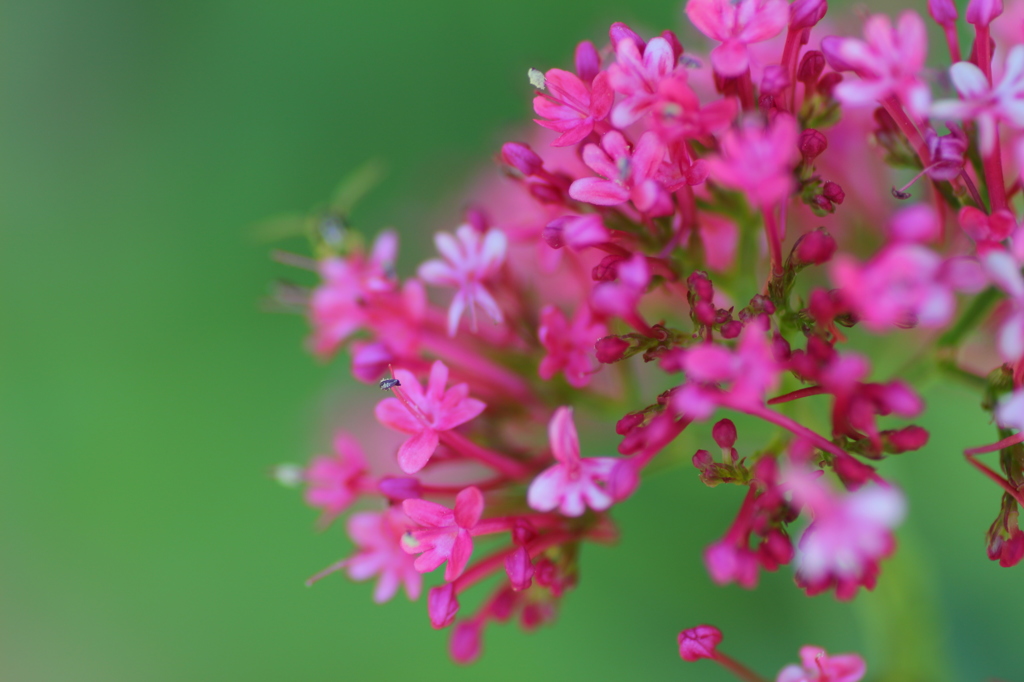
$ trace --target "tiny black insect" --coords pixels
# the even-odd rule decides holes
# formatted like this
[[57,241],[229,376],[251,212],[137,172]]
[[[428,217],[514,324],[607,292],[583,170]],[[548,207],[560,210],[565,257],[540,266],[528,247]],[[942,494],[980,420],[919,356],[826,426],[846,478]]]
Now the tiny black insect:
[[379,384],[380,390],[390,390],[394,387],[402,385],[399,380],[392,378],[385,378],[380,380]]

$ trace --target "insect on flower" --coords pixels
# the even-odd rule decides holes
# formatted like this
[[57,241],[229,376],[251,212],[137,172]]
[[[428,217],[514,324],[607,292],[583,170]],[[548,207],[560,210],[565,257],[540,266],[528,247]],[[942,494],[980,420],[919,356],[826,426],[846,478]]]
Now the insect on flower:
[[390,390],[397,386],[401,386],[400,380],[393,378],[385,378],[380,380],[379,384],[380,390]]

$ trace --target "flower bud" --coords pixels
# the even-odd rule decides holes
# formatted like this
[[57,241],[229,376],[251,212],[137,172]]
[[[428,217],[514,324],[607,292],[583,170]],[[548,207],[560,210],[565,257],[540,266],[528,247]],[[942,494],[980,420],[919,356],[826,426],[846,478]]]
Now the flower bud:
[[958,17],[958,11],[953,0],[928,0],[928,9],[929,13],[935,22],[945,28],[954,28]]
[[826,136],[818,130],[812,129],[806,129],[801,132],[798,141],[798,147],[803,158],[803,162],[809,165],[828,148],[828,142]]
[[986,27],[995,19],[1003,13],[1003,4],[1002,0],[969,0],[965,14],[965,18],[967,22],[976,26]]
[[561,249],[564,245],[564,240],[563,235],[566,218],[562,217],[555,220],[544,227],[541,234],[542,239],[547,245],[553,249]]
[[843,79],[843,75],[834,71],[826,74],[821,77],[817,84],[817,89],[820,94],[827,98],[831,98],[833,95],[833,90]]
[[702,625],[680,632],[678,636],[679,653],[683,660],[691,662],[706,658],[714,658],[716,646],[722,641],[722,633],[715,627],[708,625]]
[[849,71],[854,71],[855,67],[844,59],[841,55],[841,46],[846,39],[838,36],[826,36],[821,41],[821,50],[828,64],[833,70],[838,72]]
[[618,420],[616,424],[616,433],[619,435],[625,435],[644,422],[644,415],[641,413],[628,413]]
[[443,629],[452,623],[459,610],[459,603],[454,592],[454,586],[450,583],[445,584],[431,589],[428,594],[427,604],[431,625],[436,629]]
[[918,450],[926,445],[929,439],[929,432],[925,429],[914,424],[898,430],[884,431],[880,434],[885,445],[884,451],[895,454]]
[[537,536],[537,532],[533,525],[528,521],[524,519],[517,519],[514,524],[511,533],[514,544],[521,546],[525,545],[533,541]]
[[714,465],[714,461],[712,455],[706,450],[701,449],[696,452],[692,459],[694,467],[703,472],[707,470]]
[[826,0],[795,0],[790,6],[790,21],[789,26],[790,30],[803,30],[812,28],[827,14],[828,6]]
[[611,25],[609,31],[610,41],[613,48],[617,46],[618,42],[624,39],[628,39],[633,41],[641,54],[643,53],[646,43],[640,36],[624,23],[620,22],[616,22]]
[[714,440],[721,448],[726,449],[733,447],[737,439],[737,430],[735,424],[730,420],[726,418],[719,421],[713,426],[712,435]]
[[731,320],[721,326],[720,331],[722,336],[726,339],[733,339],[738,337],[744,328],[744,324],[737,320]]
[[684,55],[684,49],[675,32],[670,30],[666,30],[662,32],[661,37],[667,41],[672,49],[675,61]]
[[841,205],[845,198],[845,194],[841,186],[837,183],[828,180],[823,187],[823,195],[831,201],[837,204]]
[[468,664],[473,662],[480,656],[481,648],[482,622],[474,619],[458,623],[453,630],[449,644],[449,652],[454,661],[461,664]]
[[824,70],[826,63],[823,53],[817,50],[812,50],[805,53],[800,62],[797,72],[797,80],[805,84],[809,88],[813,86],[818,80]]
[[609,476],[608,490],[612,497],[616,502],[620,502],[628,498],[634,493],[638,486],[640,481],[638,470],[634,460],[619,460],[613,468]]
[[600,71],[601,65],[601,58],[596,48],[592,42],[588,41],[582,41],[577,46],[575,53],[575,66],[577,74],[584,82],[590,84]]
[[541,203],[546,204],[560,204],[564,203],[565,197],[561,190],[547,182],[535,182],[528,185],[530,194]]
[[836,251],[836,242],[824,228],[819,228],[811,232],[807,233],[800,238],[794,248],[794,255],[798,265],[820,265],[829,261]]
[[521,591],[531,586],[534,573],[534,569],[528,551],[525,547],[519,547],[510,555],[506,558],[505,565],[506,572],[508,576],[513,590],[517,591]]
[[776,334],[772,340],[772,348],[773,358],[778,362],[784,362],[788,361],[792,353],[790,344],[785,338],[778,334]]
[[543,161],[529,146],[523,143],[509,142],[503,145],[501,151],[501,156],[504,163],[513,167],[525,176],[532,176],[538,174],[543,168]]
[[400,501],[408,499],[417,499],[422,497],[422,486],[419,480],[413,477],[403,477],[385,476],[379,482],[377,487],[379,492],[390,500],[395,501]]
[[764,68],[761,84],[761,92],[768,95],[777,96],[783,92],[790,84],[788,75],[785,69],[780,65],[771,65]]
[[605,364],[610,364],[618,361],[622,359],[626,351],[630,348],[631,344],[627,341],[617,336],[608,336],[600,339],[595,343],[596,355],[598,361]]
[[715,323],[716,314],[716,310],[714,306],[710,301],[702,300],[695,303],[693,310],[695,318],[700,324],[710,326]]
[[713,284],[705,271],[694,271],[687,279],[687,285],[689,289],[695,296],[698,300],[711,301],[714,294]]
[[613,281],[617,278],[618,264],[625,258],[617,255],[608,255],[602,259],[602,261],[592,269],[592,279],[595,281]]

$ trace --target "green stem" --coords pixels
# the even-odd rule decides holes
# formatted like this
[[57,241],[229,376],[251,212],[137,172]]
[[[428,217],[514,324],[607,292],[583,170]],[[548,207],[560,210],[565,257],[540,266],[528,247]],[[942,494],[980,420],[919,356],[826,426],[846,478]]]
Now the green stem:
[[938,339],[938,349],[948,349],[958,347],[967,336],[978,326],[988,313],[990,309],[1000,300],[1001,292],[994,287],[989,287],[977,296],[955,324]]

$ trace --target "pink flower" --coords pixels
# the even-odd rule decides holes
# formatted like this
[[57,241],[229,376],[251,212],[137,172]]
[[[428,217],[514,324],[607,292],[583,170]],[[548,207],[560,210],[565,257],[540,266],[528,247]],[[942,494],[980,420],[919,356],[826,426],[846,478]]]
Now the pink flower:
[[403,369],[397,369],[394,373],[400,384],[393,390],[402,396],[386,398],[377,405],[375,411],[377,419],[385,426],[413,436],[400,446],[397,457],[403,471],[412,474],[422,469],[436,449],[440,440],[439,432],[450,430],[475,418],[485,409],[486,405],[481,401],[468,397],[469,389],[468,384],[459,384],[447,390],[448,368],[440,361],[435,361],[432,366],[426,392],[412,373]]
[[563,515],[574,517],[582,515],[588,507],[596,511],[603,511],[611,506],[613,499],[606,490],[608,477],[617,460],[609,457],[581,458],[577,431],[573,421],[572,407],[559,407],[549,423],[549,440],[553,456],[558,463],[539,474],[530,485],[527,494],[528,505],[534,510],[548,512],[558,508]]
[[655,36],[641,51],[633,40],[621,40],[615,45],[616,63],[610,66],[608,72],[609,81],[612,89],[626,96],[612,109],[611,122],[616,128],[626,128],[646,114],[658,99],[659,83],[674,72],[676,65],[676,57],[670,44],[665,38]]
[[610,87],[607,73],[599,72],[592,79],[590,87],[574,74],[558,69],[550,69],[544,75],[544,84],[549,94],[538,93],[533,102],[535,113],[543,118],[535,119],[537,124],[562,134],[552,144],[557,147],[575,144],[586,137],[593,131],[595,123],[607,117],[614,99],[614,93]]
[[691,662],[707,658],[713,658],[716,652],[716,648],[722,639],[722,633],[718,628],[708,625],[701,625],[680,632],[677,638],[681,658],[686,661]]
[[544,380],[551,380],[557,372],[562,371],[570,385],[576,388],[582,388],[589,384],[592,374],[599,368],[595,360],[595,341],[607,335],[608,331],[605,325],[594,320],[588,306],[580,305],[571,323],[557,307],[550,305],[541,310],[540,340],[547,353],[540,363],[539,374]]
[[454,336],[463,313],[468,308],[473,332],[477,330],[476,309],[478,304],[495,323],[503,322],[502,311],[484,283],[498,273],[506,258],[507,238],[501,230],[489,229],[482,235],[470,225],[462,225],[457,230],[455,236],[442,232],[435,234],[435,245],[445,260],[434,259],[421,264],[417,273],[424,281],[438,286],[455,287],[457,291],[449,308],[448,321],[448,334]]
[[602,206],[615,206],[631,200],[640,211],[654,215],[662,215],[672,210],[664,190],[654,178],[665,155],[665,148],[653,132],[643,133],[632,152],[622,133],[612,130],[602,138],[601,145],[587,144],[582,151],[585,164],[605,179],[591,177],[578,179],[570,185],[569,194],[575,200]]
[[419,598],[422,580],[420,573],[414,568],[414,561],[401,547],[402,536],[410,526],[409,520],[398,508],[390,508],[382,512],[359,512],[348,518],[347,530],[357,548],[355,555],[326,569],[309,580],[310,584],[335,571],[346,568],[350,578],[357,581],[363,581],[378,575],[373,597],[376,603],[388,602],[395,594],[399,586],[403,584],[408,598],[414,601]]
[[735,582],[745,588],[750,589],[754,588],[758,581],[758,571],[759,567],[758,554],[746,547],[742,547],[726,539],[717,542],[709,546],[704,552],[704,562],[713,581],[719,585],[723,585]]
[[801,665],[792,664],[784,668],[776,678],[776,682],[857,682],[863,678],[866,672],[866,666],[864,660],[857,654],[844,654],[829,656],[824,649],[811,646],[805,646],[800,649]]
[[[659,85],[658,98],[653,107],[653,128],[663,140],[668,143],[720,133],[731,125],[739,109],[737,98],[729,97],[702,104],[699,97],[688,84],[686,71],[680,69],[672,77],[662,80]],[[704,166],[703,162],[694,162],[699,166]],[[688,184],[699,184],[694,181]]]
[[401,506],[408,516],[422,527],[409,532],[403,540],[402,548],[410,554],[419,554],[414,563],[415,569],[421,573],[432,571],[447,561],[444,579],[450,583],[462,574],[472,553],[473,543],[470,532],[480,519],[484,506],[484,497],[478,488],[471,486],[464,489],[457,495],[454,510],[435,503],[420,499],[405,500]]
[[978,126],[979,145],[983,156],[991,153],[995,146],[998,122],[1002,121],[1018,128],[1024,127],[1024,45],[1016,45],[1007,54],[1005,71],[999,83],[992,87],[983,71],[971,62],[959,62],[950,67],[950,77],[961,98],[960,100],[939,100],[932,105],[930,112],[933,117],[943,120],[973,120]]
[[895,547],[892,531],[902,520],[905,512],[905,501],[898,489],[890,485],[867,484],[845,495],[836,494],[824,480],[810,471],[793,469],[785,473],[783,482],[792,491],[795,503],[805,505],[814,518],[798,542],[795,563],[798,583],[814,594],[834,586],[839,600],[852,598],[860,586],[873,588],[880,561],[892,553]]
[[313,349],[316,354],[323,356],[332,354],[341,343],[370,320],[367,301],[376,294],[392,291],[396,288],[393,266],[397,253],[398,239],[394,231],[388,230],[379,234],[374,243],[369,258],[357,251],[344,258],[333,257],[322,260],[319,264],[319,272],[323,283],[316,288],[310,301],[310,316],[314,330],[313,335]]
[[592,290],[591,303],[595,311],[603,314],[620,316],[639,328],[647,329],[639,318],[637,307],[650,282],[651,274],[645,257],[640,253],[634,253],[630,258],[619,262],[616,267],[617,281],[600,283]]
[[782,0],[688,0],[685,13],[697,29],[707,36],[722,43],[711,51],[711,63],[717,73],[725,77],[739,76],[749,68],[749,58],[748,45],[771,39],[780,33],[788,24],[790,16],[789,4]]
[[834,94],[841,101],[853,106],[875,106],[878,101],[894,95],[906,103],[912,112],[921,115],[927,113],[930,97],[928,88],[919,76],[925,66],[927,39],[925,24],[918,14],[908,10],[901,14],[895,28],[888,16],[879,14],[870,16],[864,26],[865,41],[852,38],[827,38],[821,46],[829,62],[837,71],[853,70],[861,80],[844,80],[835,87]]
[[356,498],[365,484],[369,482],[365,457],[359,444],[353,436],[344,432],[335,434],[334,443],[335,457],[317,456],[303,474],[306,484],[305,499],[310,506],[322,508],[326,520],[330,520],[342,513]]
[[711,178],[717,182],[745,193],[749,201],[759,208],[767,208],[788,197],[795,187],[792,171],[800,157],[797,145],[799,134],[796,121],[788,115],[778,115],[767,128],[748,119],[740,129],[730,129],[724,135],[720,145],[720,155],[707,160]]
[[996,421],[1001,427],[1006,428],[1016,429],[1020,431],[1024,431],[1024,389],[1018,389],[1010,394],[1002,398],[996,408],[995,413]]
[[712,415],[717,405],[724,401],[738,407],[763,407],[765,394],[777,385],[781,369],[775,359],[763,324],[753,320],[742,332],[735,350],[713,343],[700,343],[688,349],[683,358],[683,366],[688,382],[674,393],[672,404],[677,411],[695,420],[706,419]]
[[1004,360],[1011,363],[1019,361],[1024,355],[1024,278],[1021,274],[1019,265],[1007,251],[994,249],[985,254],[982,260],[983,266],[993,282],[1009,296],[1013,305],[1013,311],[1004,321],[998,334],[998,349]]
[[866,326],[873,331],[882,331],[895,326],[908,327],[918,325],[926,327],[941,327],[950,320],[955,309],[955,301],[951,287],[944,279],[944,263],[941,257],[925,247],[914,244],[894,244],[883,250],[867,263],[860,266],[850,255],[838,255],[831,265],[831,276],[833,281],[842,291],[843,296]]

